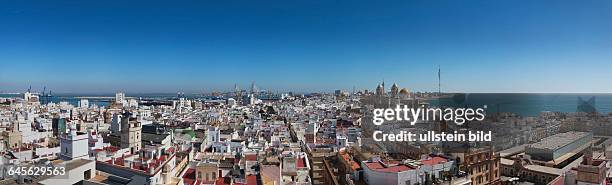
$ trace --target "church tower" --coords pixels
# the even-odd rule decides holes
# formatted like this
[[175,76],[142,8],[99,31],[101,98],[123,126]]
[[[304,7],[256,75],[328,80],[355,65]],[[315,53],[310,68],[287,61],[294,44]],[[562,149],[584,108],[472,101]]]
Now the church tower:
[[142,128],[140,124],[136,119],[137,118],[132,117],[132,113],[128,112],[129,111],[124,111],[122,115],[123,119],[121,119],[121,139],[120,137],[121,142],[120,146],[122,149],[125,148],[130,148],[130,152],[133,154],[137,153],[142,147],[140,146],[142,145],[141,140],[141,130]]
[[398,97],[399,89],[397,85],[398,84],[393,83],[393,85],[391,87],[391,95],[393,98],[397,98]]
[[89,155],[88,154],[88,135],[84,133],[77,132],[76,123],[72,122],[74,123],[69,124],[69,133],[61,134],[60,141],[60,149],[61,147],[60,155],[60,159],[64,160],[83,159],[87,159]]

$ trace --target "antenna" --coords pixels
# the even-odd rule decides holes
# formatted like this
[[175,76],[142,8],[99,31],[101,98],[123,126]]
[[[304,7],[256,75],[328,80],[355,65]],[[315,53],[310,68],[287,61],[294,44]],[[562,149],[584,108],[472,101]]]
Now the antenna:
[[442,94],[441,93],[441,74],[440,65],[438,65],[438,95]]
[[253,94],[257,92],[254,92],[258,90],[256,90],[255,81],[252,81],[250,89],[250,93]]
[[44,86],[43,89],[42,94],[42,98],[41,98],[43,102],[41,103],[46,104],[46,93],[45,95],[46,90],[46,86]]

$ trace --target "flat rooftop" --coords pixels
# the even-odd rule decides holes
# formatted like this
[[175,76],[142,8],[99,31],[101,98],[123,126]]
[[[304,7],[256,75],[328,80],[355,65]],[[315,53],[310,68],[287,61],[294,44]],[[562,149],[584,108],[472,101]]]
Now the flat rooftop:
[[525,146],[526,148],[527,144],[523,144],[521,145],[516,146],[500,151],[499,150],[500,157],[505,158],[503,157],[507,157],[518,154],[525,151]]
[[384,172],[395,172],[395,173],[404,171],[413,170],[414,168],[404,165],[400,165],[388,167],[386,167],[379,162],[367,162],[369,163],[365,163],[368,168],[375,171]]
[[524,167],[529,170],[537,172],[542,173],[550,174],[560,176],[561,174],[562,176],[564,171],[561,169],[551,167],[536,165],[525,165]]
[[569,144],[579,139],[588,135],[590,133],[584,132],[578,132],[572,131],[570,132],[562,133],[547,137],[538,142],[532,144],[527,147],[543,149],[556,150]]

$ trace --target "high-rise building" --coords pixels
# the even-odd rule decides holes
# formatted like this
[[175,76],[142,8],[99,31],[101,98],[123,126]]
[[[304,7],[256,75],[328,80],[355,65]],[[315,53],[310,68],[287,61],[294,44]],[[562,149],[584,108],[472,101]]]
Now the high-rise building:
[[123,92],[117,92],[115,95],[115,102],[119,104],[122,104],[124,102],[125,98],[125,93]]

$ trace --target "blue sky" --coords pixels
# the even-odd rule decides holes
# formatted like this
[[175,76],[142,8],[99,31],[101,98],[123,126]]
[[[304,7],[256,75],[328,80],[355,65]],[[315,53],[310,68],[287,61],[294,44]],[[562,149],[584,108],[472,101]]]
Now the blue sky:
[[23,91],[31,84],[35,90],[45,86],[57,92],[113,92],[120,89],[129,92],[194,92],[232,89],[235,83],[245,88],[253,81],[261,88],[279,91],[330,91],[334,89],[373,89],[383,78],[388,85],[394,82],[415,91],[437,91],[437,65],[442,67],[442,87],[444,91],[463,92],[612,92],[612,1],[598,0],[572,1],[533,1],[449,0],[397,1],[309,0],[255,1],[249,0],[197,1],[0,1],[0,91]]

